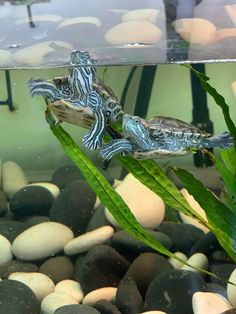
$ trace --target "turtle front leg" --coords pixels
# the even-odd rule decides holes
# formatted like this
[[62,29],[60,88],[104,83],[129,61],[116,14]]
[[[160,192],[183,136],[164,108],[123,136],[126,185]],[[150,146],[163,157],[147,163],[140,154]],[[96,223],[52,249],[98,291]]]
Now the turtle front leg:
[[48,97],[54,100],[58,100],[62,98],[61,94],[53,84],[40,79],[37,79],[35,80],[32,79],[28,81],[29,90],[31,97],[40,95],[41,96]]
[[133,145],[129,140],[125,139],[118,139],[110,141],[108,144],[106,144],[101,147],[99,155],[105,160],[110,160],[113,156],[118,154],[127,155],[133,152]]
[[98,148],[102,145],[102,141],[105,130],[106,122],[106,117],[104,111],[103,112],[102,100],[101,96],[95,92],[91,92],[88,96],[87,101],[87,106],[93,110],[95,117],[95,121],[90,128],[89,132],[83,137],[83,144],[88,148],[92,150],[96,150]]

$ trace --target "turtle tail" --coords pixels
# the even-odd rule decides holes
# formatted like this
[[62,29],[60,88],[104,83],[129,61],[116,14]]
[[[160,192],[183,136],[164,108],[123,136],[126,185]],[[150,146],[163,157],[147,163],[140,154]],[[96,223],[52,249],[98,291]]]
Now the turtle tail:
[[206,139],[205,140],[203,144],[203,147],[206,148],[211,148],[218,147],[224,149],[230,148],[233,147],[234,143],[233,137],[232,137],[230,133],[226,132],[221,133],[223,134],[213,136]]

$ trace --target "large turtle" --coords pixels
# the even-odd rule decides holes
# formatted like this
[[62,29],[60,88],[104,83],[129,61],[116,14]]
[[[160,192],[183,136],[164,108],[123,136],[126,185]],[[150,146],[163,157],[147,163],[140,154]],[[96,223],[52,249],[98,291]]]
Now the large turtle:
[[55,78],[51,80],[46,81],[38,79],[29,81],[29,88],[31,96],[42,95],[51,110],[57,117],[60,121],[64,121],[84,127],[90,128],[89,132],[83,137],[83,142],[85,146],[91,149],[96,149],[102,145],[102,138],[108,126],[122,119],[123,115],[122,109],[115,95],[110,88],[105,85],[102,80],[95,76],[96,71],[94,66],[95,62],[91,57],[88,52],[76,50],[71,53],[70,63],[72,66],[68,71],[68,76]]
[[174,118],[159,116],[146,120],[136,116],[125,114],[123,120],[123,127],[126,137],[112,140],[108,143],[102,146],[100,150],[100,156],[107,161],[117,154],[128,155],[132,155],[138,159],[156,159],[165,156],[176,156],[186,154],[194,149],[206,149],[215,147],[219,147],[225,149],[233,146],[233,139],[229,133],[225,132],[217,136],[213,136],[200,130],[196,127],[183,121]]

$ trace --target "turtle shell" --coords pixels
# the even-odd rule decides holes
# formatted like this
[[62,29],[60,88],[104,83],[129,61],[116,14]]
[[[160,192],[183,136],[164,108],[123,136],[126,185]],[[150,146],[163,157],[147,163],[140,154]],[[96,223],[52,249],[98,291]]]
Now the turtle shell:
[[94,113],[92,111],[89,107],[83,107],[75,106],[71,103],[62,99],[57,101],[51,102],[47,102],[48,107],[57,118],[60,121],[66,122],[82,127],[86,128],[90,128],[95,119],[94,117]]
[[[118,99],[112,90],[107,86],[106,86],[102,80],[96,77],[95,78],[93,82],[93,88],[105,101],[105,108],[107,119],[107,124],[111,124],[119,120],[123,117],[123,112],[121,107],[119,103],[118,104]],[[67,88],[63,88],[64,92],[68,90],[68,96],[70,92],[69,87],[67,90],[68,83],[68,77],[66,76],[64,77],[57,77],[53,79],[48,81],[49,82],[54,84],[56,88],[61,89],[63,84]],[[84,112],[85,107],[80,106],[83,108],[80,110],[78,110],[78,107],[72,104],[67,106],[70,108],[71,113],[68,113],[68,115],[73,114],[73,108],[75,111],[74,113],[77,117],[79,114],[79,112]],[[64,115],[66,114],[65,109],[66,111],[67,105],[64,109]],[[51,103],[51,108],[53,108],[54,103],[55,102]],[[86,112],[92,112],[89,108]],[[78,116],[77,122],[81,122]],[[64,107],[64,102],[62,102],[62,103]],[[56,101],[56,106],[58,101]]]
[[193,135],[193,136],[205,138],[210,136],[212,135],[208,133],[203,131],[189,123],[186,122],[175,118],[158,115],[148,120],[142,119],[141,122],[150,130],[151,134],[153,137],[158,136],[160,136],[160,132],[164,134],[166,133],[176,135],[185,134],[183,135],[189,136]]

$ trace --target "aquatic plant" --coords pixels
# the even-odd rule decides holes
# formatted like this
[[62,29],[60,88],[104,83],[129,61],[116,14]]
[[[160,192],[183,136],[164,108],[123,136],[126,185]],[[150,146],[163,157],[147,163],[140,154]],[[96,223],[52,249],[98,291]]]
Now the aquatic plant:
[[[205,210],[207,216],[207,220],[201,217],[188,203],[177,188],[162,169],[152,160],[137,160],[131,157],[118,157],[123,166],[138,179],[149,188],[161,197],[168,206],[196,219],[214,233],[222,246],[232,259],[236,262],[236,236],[235,213],[229,205],[234,204],[235,196],[235,185],[230,184],[232,176],[235,176],[235,167],[233,163],[235,159],[235,155],[230,150],[223,153],[224,164],[217,159],[213,154],[212,157],[221,173],[226,185],[226,192],[230,195],[225,198],[225,202],[219,200],[209,191],[190,173],[183,169],[177,168],[173,168],[177,176],[182,180],[183,184]],[[102,202],[108,209],[122,227],[135,237],[144,242],[155,250],[167,256],[175,258],[186,264],[187,263],[177,257],[155,239],[146,231],[142,227],[137,221],[123,200],[110,185],[81,149],[77,146],[68,133],[65,132],[61,126],[57,124],[49,110],[46,110],[46,117],[51,129],[62,145],[65,151],[72,160],[80,169],[86,179]],[[235,127],[230,117],[228,107],[222,100],[223,98],[206,82],[207,78],[198,73],[195,74],[203,81],[203,88],[210,92],[218,102],[230,127],[229,128],[235,139]],[[190,266],[208,274],[217,277],[216,275],[205,270]],[[225,171],[225,162],[227,166]]]

